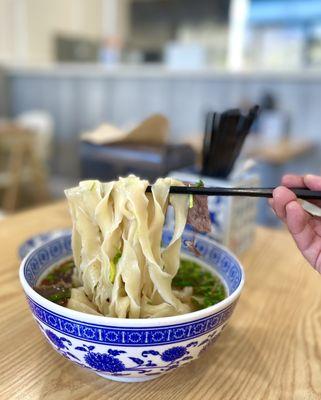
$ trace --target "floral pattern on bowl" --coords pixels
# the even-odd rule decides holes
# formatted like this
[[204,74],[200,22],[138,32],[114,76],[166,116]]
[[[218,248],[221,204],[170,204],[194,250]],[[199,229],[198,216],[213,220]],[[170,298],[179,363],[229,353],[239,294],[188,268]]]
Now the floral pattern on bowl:
[[81,362],[81,366],[87,366],[101,373],[106,373],[123,376],[127,372],[136,372],[145,376],[151,376],[158,375],[176,368],[183,363],[195,358],[189,354],[192,347],[196,348],[197,356],[210,344],[214,342],[218,337],[220,332],[211,333],[208,338],[200,343],[196,341],[191,342],[185,346],[174,346],[169,348],[162,352],[151,349],[141,351],[139,357],[131,357],[126,350],[116,350],[111,348],[107,349],[102,353],[95,351],[96,346],[84,344],[77,346],[72,350],[85,353],[77,357],[69,350],[73,343],[68,339],[61,336],[59,337],[52,331],[45,328],[44,333],[48,339],[54,346],[58,352],[67,358]]

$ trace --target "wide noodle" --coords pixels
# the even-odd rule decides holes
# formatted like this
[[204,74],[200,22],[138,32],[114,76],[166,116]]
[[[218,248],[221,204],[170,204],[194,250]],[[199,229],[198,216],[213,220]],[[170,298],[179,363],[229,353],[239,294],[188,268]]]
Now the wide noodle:
[[[158,179],[152,187],[152,194],[145,193],[148,182],[131,175],[116,181],[104,183],[94,180],[80,182],[79,186],[66,191],[73,223],[72,244],[73,254],[81,286],[72,290],[70,299],[67,306],[72,309],[83,312],[121,318],[144,318],[169,316],[191,312],[190,306],[172,290],[171,284],[180,264],[181,237],[186,223],[188,210],[188,195],[169,195],[170,185],[183,185],[182,182],[170,178]],[[167,209],[169,204],[173,207],[175,220],[173,238],[167,247],[162,247],[162,233]]]

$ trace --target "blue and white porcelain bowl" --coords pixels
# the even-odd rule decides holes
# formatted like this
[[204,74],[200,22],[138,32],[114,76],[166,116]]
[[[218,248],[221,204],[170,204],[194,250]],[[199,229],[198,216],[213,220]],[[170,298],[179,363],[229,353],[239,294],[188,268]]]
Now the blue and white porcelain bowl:
[[[241,264],[230,252],[207,237],[186,232],[182,241],[195,239],[196,246],[201,255],[196,261],[206,263],[221,277],[228,291],[228,296],[224,301],[202,310],[178,316],[149,319],[123,319],[91,315],[71,310],[53,303],[39,295],[33,288],[47,269],[71,256],[71,234],[65,234],[46,243],[29,253],[23,261],[20,268],[20,279],[33,315],[41,331],[55,350],[76,364],[91,370],[106,378],[126,382],[136,382],[154,379],[199,357],[206,347],[217,339],[231,316],[238,300],[244,283],[244,273]],[[170,231],[164,231],[163,241],[166,245],[170,239]],[[190,255],[189,250],[182,245],[183,254]]]

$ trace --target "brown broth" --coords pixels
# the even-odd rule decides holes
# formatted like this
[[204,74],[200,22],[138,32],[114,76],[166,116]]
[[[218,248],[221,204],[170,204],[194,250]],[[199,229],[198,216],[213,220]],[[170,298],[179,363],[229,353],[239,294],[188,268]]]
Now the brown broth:
[[71,294],[72,282],[72,277],[75,265],[72,259],[62,263],[46,275],[34,289],[42,296],[51,301],[62,306],[66,306]]

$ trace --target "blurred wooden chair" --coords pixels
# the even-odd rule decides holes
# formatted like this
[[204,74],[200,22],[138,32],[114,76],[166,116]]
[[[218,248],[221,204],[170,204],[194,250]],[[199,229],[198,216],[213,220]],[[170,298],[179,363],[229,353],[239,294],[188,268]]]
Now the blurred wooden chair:
[[47,174],[46,167],[44,163],[37,154],[36,147],[35,134],[29,130],[21,128],[15,124],[0,124],[0,188],[3,194],[2,199],[2,203],[0,207],[4,212],[9,213],[15,211],[18,205],[19,194],[22,191],[23,185],[28,185],[31,189],[30,191],[36,203],[45,201],[49,199],[49,193],[47,183]]
[[37,144],[37,154],[40,159],[47,163],[50,158],[51,154],[53,137],[54,125],[53,119],[49,113],[45,111],[41,110],[30,110],[18,115],[15,121],[20,127],[32,132],[35,136],[35,140]]

